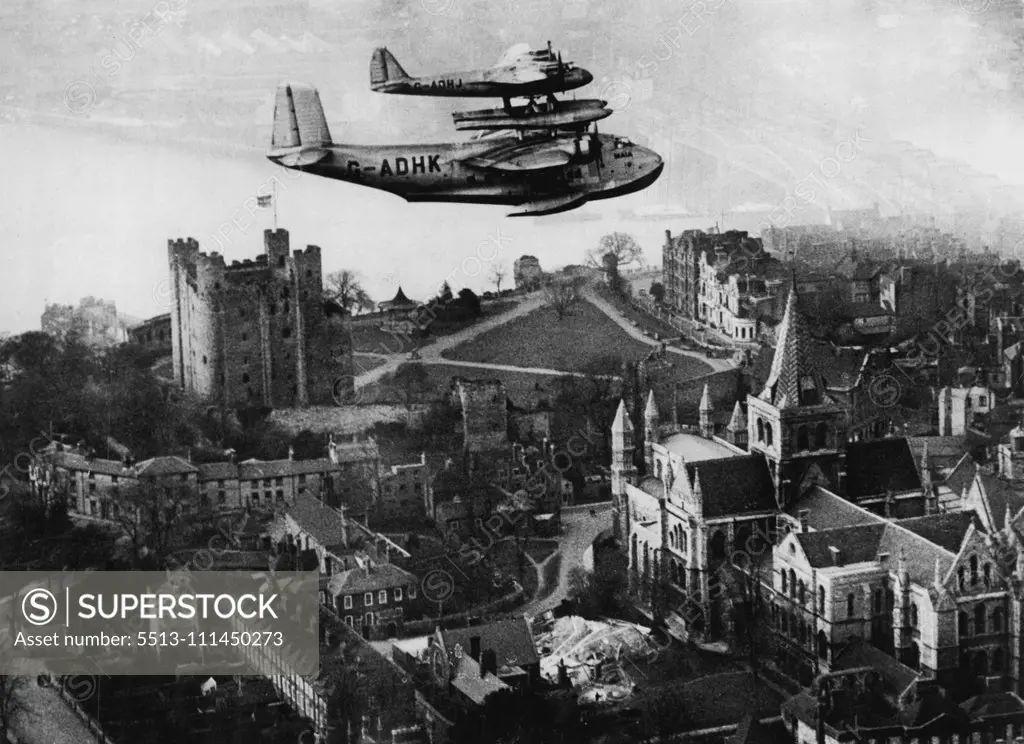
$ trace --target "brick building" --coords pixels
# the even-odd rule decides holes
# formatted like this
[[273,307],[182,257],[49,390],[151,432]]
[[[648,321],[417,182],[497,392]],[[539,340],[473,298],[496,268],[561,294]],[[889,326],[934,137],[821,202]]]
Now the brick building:
[[227,264],[218,253],[203,254],[194,239],[168,241],[172,304],[171,317],[174,378],[185,390],[234,406],[288,407],[330,403],[352,394],[352,343],[348,316],[337,305],[323,301],[320,247],[312,246],[289,254],[289,238],[287,230],[264,230],[265,252],[254,260]]

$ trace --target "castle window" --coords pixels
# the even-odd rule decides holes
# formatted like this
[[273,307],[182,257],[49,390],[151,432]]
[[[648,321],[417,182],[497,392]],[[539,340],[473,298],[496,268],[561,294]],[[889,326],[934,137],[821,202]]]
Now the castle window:
[[855,610],[855,596],[852,592],[846,596],[846,610],[848,618],[853,618]]
[[974,631],[975,635],[980,635],[985,633],[986,627],[985,609],[984,605],[979,605],[975,607],[974,616],[974,622],[975,626]]
[[244,373],[243,372],[242,379],[243,384],[247,383],[250,381],[250,376],[248,372]]
[[205,355],[204,354],[202,358],[202,362],[205,366],[208,363],[207,356]]
[[291,337],[292,331],[290,327],[285,327],[282,331],[282,337],[286,339]]

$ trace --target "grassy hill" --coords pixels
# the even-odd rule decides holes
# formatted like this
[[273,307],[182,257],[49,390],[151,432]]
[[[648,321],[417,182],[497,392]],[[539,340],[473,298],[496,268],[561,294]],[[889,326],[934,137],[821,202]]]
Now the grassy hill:
[[[576,304],[569,315],[560,320],[554,308],[546,306],[443,353],[444,358],[454,361],[480,362],[549,369],[570,372],[585,372],[593,370],[595,364],[614,356],[630,361],[643,358],[655,348],[634,339],[591,303],[583,301]],[[695,376],[712,370],[699,360],[679,356],[679,364],[692,368],[686,370],[687,376]]]

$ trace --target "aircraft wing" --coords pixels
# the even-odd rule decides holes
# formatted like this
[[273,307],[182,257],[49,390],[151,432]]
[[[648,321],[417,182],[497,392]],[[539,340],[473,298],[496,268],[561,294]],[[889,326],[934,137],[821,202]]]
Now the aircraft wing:
[[549,141],[526,143],[518,143],[510,147],[501,147],[492,151],[466,158],[463,162],[471,167],[508,172],[525,172],[564,167],[571,161],[571,155],[559,142]]
[[508,217],[525,216],[542,216],[571,210],[584,204],[588,199],[584,194],[571,193],[556,197],[523,203],[517,206],[515,210],[509,213]]
[[500,67],[509,66],[514,64],[524,58],[529,58],[531,51],[529,43],[519,43],[512,46],[500,57],[495,66]]

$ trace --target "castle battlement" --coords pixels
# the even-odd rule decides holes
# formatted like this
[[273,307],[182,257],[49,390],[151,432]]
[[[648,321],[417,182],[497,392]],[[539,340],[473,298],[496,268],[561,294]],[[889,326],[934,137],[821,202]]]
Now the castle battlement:
[[305,405],[312,401],[321,403],[336,400],[335,381],[351,378],[351,331],[326,317],[323,312],[321,249],[314,245],[290,254],[287,230],[264,230],[264,253],[229,264],[219,252],[203,253],[194,238],[168,240],[172,298],[171,306],[172,344],[175,377],[186,389],[238,405]]

